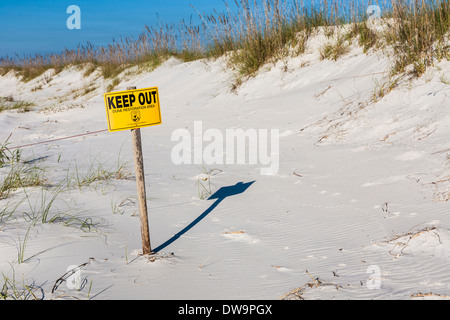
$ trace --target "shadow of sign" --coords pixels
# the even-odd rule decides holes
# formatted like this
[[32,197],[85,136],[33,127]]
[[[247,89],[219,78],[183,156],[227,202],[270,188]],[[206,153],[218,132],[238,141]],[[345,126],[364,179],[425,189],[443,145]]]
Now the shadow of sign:
[[246,191],[255,181],[253,181],[246,183],[240,182],[232,186],[222,187],[207,199],[210,200],[216,199],[216,201],[198,217],[176,234],[153,250],[154,254],[158,252],[171,244],[184,234],[191,229],[203,219],[218,206],[220,202],[226,198],[231,196],[240,194]]

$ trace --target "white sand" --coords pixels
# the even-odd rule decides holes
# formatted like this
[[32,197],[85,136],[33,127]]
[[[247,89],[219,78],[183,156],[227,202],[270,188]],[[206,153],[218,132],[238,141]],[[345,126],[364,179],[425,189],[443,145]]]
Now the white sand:
[[[96,232],[87,232],[57,223],[37,224],[30,229],[22,263],[18,264],[18,252],[29,226],[22,213],[40,205],[41,188],[18,189],[11,198],[0,200],[2,210],[29,196],[18,208],[11,219],[0,223],[0,271],[19,282],[41,286],[47,299],[63,298],[128,299],[277,299],[312,280],[309,274],[333,285],[306,288],[301,297],[307,299],[409,299],[418,293],[433,293],[422,298],[445,298],[450,295],[450,213],[450,184],[448,180],[450,173],[450,86],[440,79],[450,76],[450,62],[444,61],[431,68],[419,79],[401,81],[398,87],[375,103],[370,102],[373,93],[386,79],[390,62],[381,54],[365,54],[357,47],[337,61],[320,61],[316,48],[321,40],[313,37],[308,53],[264,68],[257,76],[247,81],[235,93],[229,92],[233,77],[223,60],[182,63],[173,58],[152,72],[120,76],[121,82],[114,90],[120,90],[132,85],[139,88],[159,86],[163,124],[142,129],[151,241],[155,249],[203,214],[216,200],[200,200],[196,183],[203,171],[200,165],[174,165],[170,156],[175,143],[171,139],[172,132],[180,127],[193,131],[194,121],[202,121],[204,131],[208,128],[280,129],[280,168],[275,176],[260,175],[261,165],[215,165],[207,168],[222,170],[210,178],[212,192],[239,182],[255,182],[243,193],[224,199],[200,221],[159,253],[166,256],[152,263],[138,255],[141,245],[135,183],[132,179],[97,182],[81,189],[73,187],[59,194],[51,213],[66,212],[101,222]],[[97,72],[84,79],[82,70],[71,68],[56,75],[39,90],[32,91],[44,77],[23,84],[10,74],[0,78],[0,96],[35,102],[35,111],[26,113],[0,112],[0,137],[3,142],[11,132],[11,146],[58,138],[107,128],[102,94],[111,80],[103,80]],[[22,159],[31,160],[43,157],[37,164],[47,169],[46,178],[55,183],[78,171],[87,172],[92,164],[101,163],[110,169],[119,161],[129,161],[127,168],[133,172],[130,131],[112,133],[107,132],[23,148]],[[80,276],[88,282],[81,291],[71,289],[64,283],[52,294],[54,282],[65,273],[68,266],[87,262],[91,262],[82,268]],[[369,287],[372,282],[370,265],[380,269],[378,287]],[[74,96],[88,86],[93,81],[98,88],[86,95]],[[122,203],[121,214],[112,210]]]

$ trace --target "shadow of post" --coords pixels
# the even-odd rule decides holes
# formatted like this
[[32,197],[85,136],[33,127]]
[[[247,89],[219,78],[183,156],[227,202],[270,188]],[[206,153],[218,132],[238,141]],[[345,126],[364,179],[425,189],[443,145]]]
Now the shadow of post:
[[184,234],[191,229],[204,218],[219,205],[219,203],[225,199],[225,198],[245,192],[249,186],[256,181],[252,181],[247,183],[240,182],[232,186],[222,187],[207,199],[210,200],[216,199],[217,200],[206,210],[199,216],[188,225],[165,242],[154,249],[153,248],[153,253],[156,253],[163,249],[171,244]]

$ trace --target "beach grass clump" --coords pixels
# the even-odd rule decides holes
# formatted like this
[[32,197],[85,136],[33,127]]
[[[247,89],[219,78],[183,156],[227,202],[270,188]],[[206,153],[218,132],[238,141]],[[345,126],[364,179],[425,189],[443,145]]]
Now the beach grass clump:
[[40,167],[36,165],[29,165],[21,163],[19,164],[11,164],[6,172],[2,175],[0,185],[0,199],[4,199],[10,196],[11,192],[12,192],[20,188],[42,186],[46,184],[46,180],[44,176],[44,170]]
[[348,41],[343,36],[339,36],[336,41],[326,43],[324,47],[320,50],[320,56],[322,60],[327,59],[337,61],[340,57],[344,55],[350,51],[349,45],[350,45]]
[[113,165],[108,165],[105,163],[95,160],[92,161],[87,169],[81,172],[75,164],[75,172],[67,178],[69,188],[70,187],[76,187],[81,190],[84,187],[88,187],[94,183],[99,182],[106,182],[114,180],[126,180],[131,178],[131,174],[127,167],[129,163],[122,161],[119,159],[117,163]]
[[22,281],[16,280],[15,270],[13,269],[12,275],[8,275],[3,272],[0,278],[0,300],[42,300],[44,296],[43,292],[41,287],[37,285],[34,281],[29,283],[22,279]]
[[33,106],[35,105],[33,102],[20,100],[22,101],[14,101],[7,97],[8,98],[1,98],[0,96],[0,112],[2,112],[8,110],[15,110],[22,113],[31,111]]
[[424,73],[427,67],[432,65],[434,60],[449,59],[448,52],[449,47],[448,38],[450,26],[450,3],[448,0],[438,1],[394,1],[393,7],[389,16],[391,19],[390,27],[384,37],[394,50],[396,59],[391,73],[400,73],[405,71],[407,66],[412,66],[412,74],[418,77]]
[[21,188],[42,186],[46,184],[47,181],[44,175],[45,170],[36,163],[32,162],[22,161],[21,156],[21,149],[15,149],[12,150],[8,148],[8,144],[9,136],[6,141],[0,145],[0,200],[7,198],[16,190]]

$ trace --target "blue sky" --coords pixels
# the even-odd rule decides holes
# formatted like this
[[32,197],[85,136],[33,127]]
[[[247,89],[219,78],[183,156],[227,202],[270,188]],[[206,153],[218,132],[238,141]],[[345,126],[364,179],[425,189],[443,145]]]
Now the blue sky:
[[[183,19],[189,21],[190,17],[198,22],[198,15],[190,5],[191,4],[201,13],[210,12],[214,9],[222,12],[225,6],[222,0],[132,0],[128,1],[108,0],[73,0],[69,1],[63,0],[20,0],[0,0],[0,56],[19,54],[20,56],[38,53],[60,52],[66,48],[70,49],[74,48],[79,44],[85,44],[89,42],[95,45],[105,45],[120,37],[137,36],[142,32],[145,25],[152,26],[158,24],[158,15],[160,21],[164,23],[177,23]],[[71,14],[65,13],[70,5],[77,5],[81,11],[81,30],[68,29],[66,23]]]

